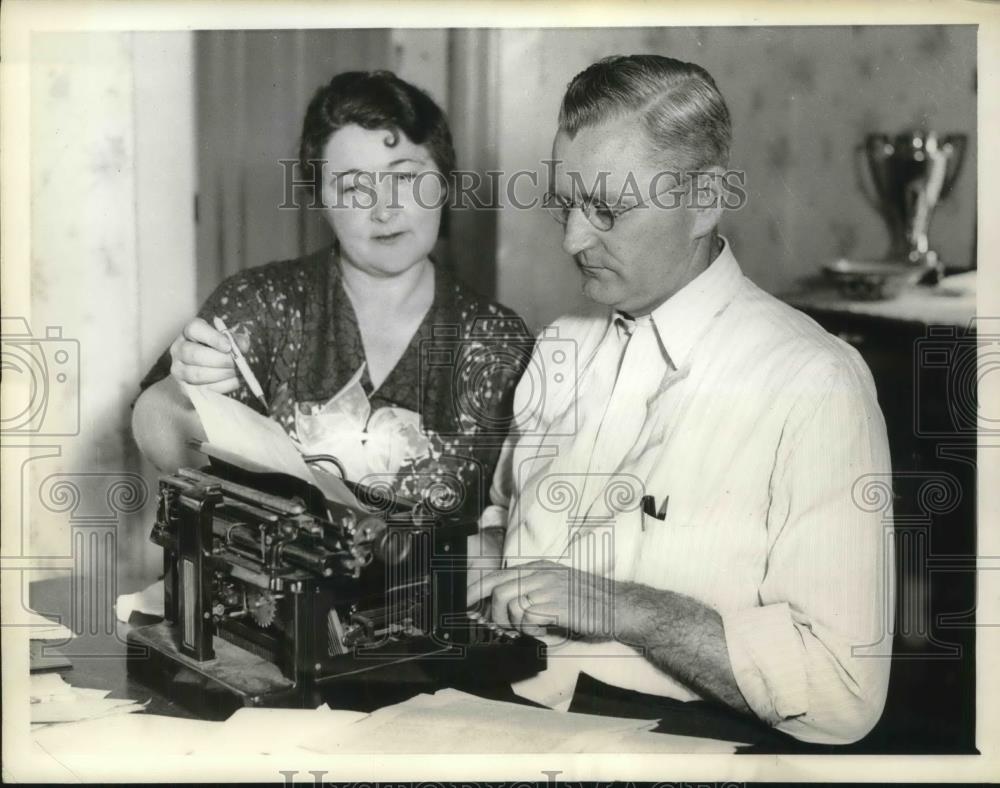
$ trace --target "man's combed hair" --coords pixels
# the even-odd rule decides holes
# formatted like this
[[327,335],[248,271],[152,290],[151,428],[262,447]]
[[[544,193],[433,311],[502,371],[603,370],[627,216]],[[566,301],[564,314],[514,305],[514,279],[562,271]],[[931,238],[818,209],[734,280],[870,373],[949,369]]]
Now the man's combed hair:
[[731,136],[731,123],[728,108],[712,77],[701,66],[658,55],[610,56],[598,61],[576,76],[569,84],[560,109],[559,127],[572,138],[583,128],[636,114],[657,152],[663,159],[660,165],[696,169],[728,165]]
[[312,171],[307,163],[311,160],[321,160],[326,143],[335,132],[346,126],[354,124],[368,130],[384,129],[390,132],[386,145],[391,147],[398,143],[398,134],[403,133],[413,144],[426,146],[439,170],[447,179],[455,168],[455,154],[451,135],[444,113],[428,94],[388,71],[354,71],[339,74],[315,93],[307,108],[300,141],[300,162],[307,172]]

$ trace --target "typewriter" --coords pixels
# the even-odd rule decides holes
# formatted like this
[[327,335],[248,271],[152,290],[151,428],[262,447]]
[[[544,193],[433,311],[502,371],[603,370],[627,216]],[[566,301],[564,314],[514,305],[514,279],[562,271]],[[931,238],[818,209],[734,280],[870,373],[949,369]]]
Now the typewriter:
[[466,538],[477,528],[475,516],[438,512],[426,504],[397,500],[373,488],[347,483],[359,506],[333,501],[315,486],[291,476],[251,471],[215,456],[203,470],[185,468],[161,478],[151,540],[163,549],[164,621],[128,632],[128,672],[201,717],[224,719],[241,706],[356,708],[366,710],[409,697],[427,686],[466,685],[486,678],[495,685],[526,678],[545,668],[544,644],[534,638],[486,624],[466,611]]

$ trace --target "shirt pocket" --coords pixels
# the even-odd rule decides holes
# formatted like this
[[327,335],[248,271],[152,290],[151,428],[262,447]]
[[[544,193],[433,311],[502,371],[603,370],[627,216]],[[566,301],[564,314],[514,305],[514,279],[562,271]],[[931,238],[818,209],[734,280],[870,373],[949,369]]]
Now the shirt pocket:
[[650,526],[647,522],[648,517],[638,508],[617,515],[612,530],[613,538],[610,546],[613,551],[613,561],[609,562],[614,568],[614,579],[620,581],[633,582],[647,542],[646,535]]
[[661,589],[670,590],[707,601],[719,595],[717,586],[728,583],[723,570],[725,547],[722,534],[719,528],[683,515],[679,507],[673,511],[669,508],[663,521],[653,515],[642,514],[639,547],[632,574],[633,581]]

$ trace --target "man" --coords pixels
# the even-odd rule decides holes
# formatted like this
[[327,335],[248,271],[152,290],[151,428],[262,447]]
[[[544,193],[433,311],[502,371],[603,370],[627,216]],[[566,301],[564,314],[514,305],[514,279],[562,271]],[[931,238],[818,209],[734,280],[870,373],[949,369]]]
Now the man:
[[[563,317],[537,344],[535,365],[550,369],[561,342],[575,342],[578,375],[560,385],[555,375],[539,393],[535,376],[525,375],[516,394],[517,423],[494,481],[494,504],[482,517],[482,554],[503,555],[503,570],[470,574],[469,603],[488,598],[495,622],[546,635],[550,643],[548,671],[514,687],[519,694],[564,709],[581,671],[618,686],[682,700],[707,699],[746,713],[804,741],[842,744],[862,738],[878,721],[885,701],[891,652],[892,586],[891,528],[885,510],[856,502],[858,484],[890,472],[886,431],[869,371],[854,350],[744,278],[729,244],[717,235],[731,135],[728,110],[711,77],[702,68],[658,55],[603,59],[575,77],[564,96],[553,153],[555,168],[549,206],[565,227],[563,247],[576,261],[587,297],[607,308],[599,317]],[[690,174],[696,171],[712,173],[709,185]]]

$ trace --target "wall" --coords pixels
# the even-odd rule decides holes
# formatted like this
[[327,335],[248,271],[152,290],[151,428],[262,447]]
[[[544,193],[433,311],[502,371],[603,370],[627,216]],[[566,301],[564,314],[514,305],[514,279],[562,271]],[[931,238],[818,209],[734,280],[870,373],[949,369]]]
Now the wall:
[[108,539],[117,543],[120,576],[154,568],[156,552],[147,539],[157,474],[141,461],[130,434],[130,406],[150,358],[168,343],[180,318],[193,312],[195,271],[193,210],[194,168],[192,37],[189,33],[47,33],[34,36],[30,57],[31,311],[25,317],[33,334],[46,340],[24,350],[43,360],[44,382],[35,392],[47,409],[23,435],[21,493],[31,556],[45,556],[53,567],[71,555],[75,565],[117,560],[104,552]]
[[[198,275],[197,299],[200,304],[223,278],[245,268],[292,257],[320,248],[331,241],[329,230],[319,211],[278,207],[285,203],[285,171],[280,160],[295,160],[304,111],[315,90],[340,71],[391,67],[388,30],[339,31],[335,30],[241,31],[199,31],[195,36],[197,79],[196,115],[198,140],[199,218],[197,229]],[[305,205],[308,197],[301,189],[292,196]]]
[[[539,162],[549,156],[561,94],[573,76],[601,56],[639,52],[658,53],[698,63],[712,73],[731,110],[735,130],[731,166],[745,170],[750,204],[725,218],[723,226],[747,275],[770,292],[786,291],[801,277],[817,273],[823,264],[845,254],[874,259],[886,252],[888,236],[878,215],[863,198],[855,173],[854,148],[867,133],[923,126],[941,133],[957,131],[970,134],[970,150],[953,194],[936,212],[930,239],[948,265],[969,266],[973,255],[976,182],[976,29],[972,27],[698,28],[502,30],[500,34],[499,160],[507,174],[524,167],[542,172]],[[560,251],[561,229],[542,211],[505,210],[499,217],[498,297],[537,327],[565,311],[584,306],[572,262]]]

